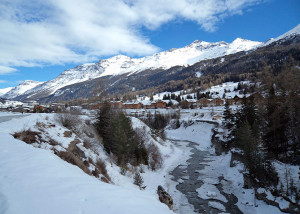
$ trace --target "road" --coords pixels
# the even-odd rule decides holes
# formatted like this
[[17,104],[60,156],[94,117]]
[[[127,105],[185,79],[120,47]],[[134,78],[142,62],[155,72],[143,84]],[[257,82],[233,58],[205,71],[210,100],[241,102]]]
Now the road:
[[10,120],[16,118],[25,117],[30,115],[23,114],[25,115],[0,115],[0,123],[2,123]]

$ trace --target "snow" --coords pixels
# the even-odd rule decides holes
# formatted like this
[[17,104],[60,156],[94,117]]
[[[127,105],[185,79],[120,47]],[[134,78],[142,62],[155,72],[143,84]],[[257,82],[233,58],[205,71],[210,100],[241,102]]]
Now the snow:
[[213,199],[218,200],[223,202],[227,202],[227,199],[221,194],[220,193],[216,186],[211,184],[205,183],[198,189],[197,188],[198,195],[200,198],[205,199]]
[[[285,164],[278,161],[276,161],[272,162],[272,163],[277,173],[279,178],[278,189],[280,189],[281,184],[284,192],[287,188],[287,179],[289,184],[292,179],[295,186],[298,190],[299,192],[300,186],[300,182],[299,177],[300,171],[299,166],[289,165],[291,164]],[[282,207],[286,207],[286,201],[282,199],[277,199],[276,202],[278,202]],[[295,196],[289,196],[290,200],[296,202]]]
[[5,103],[1,103],[0,101],[0,108],[2,108],[15,107],[19,105],[23,105],[23,103],[18,101],[6,100],[5,99]]
[[214,126],[215,125],[211,124],[200,122],[195,122],[194,124],[189,126],[185,127],[182,125],[177,129],[172,129],[166,130],[167,137],[172,139],[181,140],[186,140],[194,142],[198,144],[198,148],[202,150],[207,150],[211,148],[211,138],[212,134],[211,130]]
[[[184,66],[191,65],[202,60],[215,58],[242,51],[248,51],[262,44],[263,43],[240,39],[236,39],[232,43],[218,42],[212,43],[200,41],[196,41],[189,45],[182,48],[166,51],[154,54],[154,55],[141,58],[132,58],[123,55],[119,55],[106,59],[99,60],[97,63],[87,63],[65,71],[56,78],[46,82],[31,89],[26,91],[26,94],[30,97],[34,94],[47,90],[50,94],[54,94],[59,89],[65,86],[104,76],[113,75],[119,75],[127,73],[130,75],[134,73],[143,71],[147,69],[156,69],[160,68],[167,69],[176,66]],[[58,91],[57,93],[62,93]]]
[[7,87],[9,88],[0,89],[0,97],[1,97],[5,94],[7,93],[15,87]]
[[[167,206],[159,202],[156,192],[157,184],[161,184],[166,187],[167,185],[164,176],[169,168],[176,167],[177,162],[173,163],[174,160],[179,161],[178,156],[182,155],[185,150],[175,148],[170,145],[160,146],[163,156],[167,153],[174,154],[170,159],[165,161],[164,167],[159,171],[153,172],[145,167],[145,173],[148,173],[150,179],[144,183],[148,186],[145,191],[141,191],[132,183],[133,179],[131,171],[127,176],[121,176],[119,167],[112,163],[107,162],[107,170],[112,180],[115,185],[103,183],[98,179],[86,174],[77,167],[70,164],[62,160],[58,157],[50,150],[52,146],[45,143],[28,145],[23,142],[13,138],[10,134],[19,131],[30,128],[34,131],[40,130],[45,126],[48,128],[41,134],[43,139],[52,138],[60,144],[54,147],[59,151],[64,150],[74,138],[83,139],[80,133],[76,136],[73,134],[68,138],[62,135],[67,129],[61,126],[55,119],[55,114],[25,114],[21,118],[17,118],[1,123],[1,118],[11,116],[22,116],[21,114],[4,113],[0,112],[0,148],[2,152],[0,158],[0,213],[98,213],[99,209],[103,213],[172,213]],[[100,148],[97,149],[98,156],[94,151],[85,149],[80,142],[77,146],[84,151],[85,155],[93,160],[100,156],[103,160],[109,160]],[[136,119],[135,124],[142,127],[142,123]],[[84,124],[85,116],[81,116]],[[84,127],[78,127],[78,129],[84,129]],[[143,178],[147,174],[142,174]],[[155,182],[151,181],[154,177]],[[180,160],[185,156],[183,155]]]
[[12,99],[18,96],[23,94],[29,90],[43,83],[44,82],[40,82],[29,80],[25,80],[17,86],[9,90],[5,93],[1,95],[3,97],[8,99]]
[[0,158],[0,184],[0,202],[0,213],[46,213],[100,213],[130,213],[172,213],[168,208],[157,200],[152,194],[132,188],[126,188],[107,184],[85,174],[78,168],[63,161],[49,151],[38,149],[19,141],[8,135],[1,133],[1,139],[0,148],[2,152]]
[[277,41],[281,40],[282,39],[288,38],[294,35],[299,35],[300,33],[300,24],[298,24],[298,25],[289,31],[281,35],[274,39],[275,38],[269,39],[266,43],[265,41],[265,46]]
[[199,197],[208,198],[215,198],[214,195],[218,197],[222,198],[218,190],[214,184],[216,182],[215,178],[224,177],[221,181],[223,191],[227,194],[233,194],[237,197],[238,201],[236,204],[243,213],[248,214],[273,213],[276,214],[282,213],[279,209],[273,206],[267,205],[264,201],[254,200],[254,189],[246,189],[242,187],[244,182],[242,173],[244,169],[244,165],[238,162],[235,167],[230,167],[231,153],[229,153],[218,156],[209,156],[205,159],[209,160],[207,161],[204,170],[197,171],[203,176],[201,180],[205,183],[198,189]]
[[208,203],[209,206],[224,212],[226,211],[225,207],[220,203],[219,202],[211,201]]

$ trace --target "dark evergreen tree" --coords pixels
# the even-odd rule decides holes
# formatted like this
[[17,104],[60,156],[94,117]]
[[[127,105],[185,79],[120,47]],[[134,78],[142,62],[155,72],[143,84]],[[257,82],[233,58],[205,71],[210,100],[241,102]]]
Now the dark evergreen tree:
[[95,126],[99,134],[101,135],[103,139],[104,149],[109,153],[111,152],[113,148],[112,149],[113,146],[111,142],[111,138],[112,134],[110,125],[111,125],[112,112],[111,107],[109,102],[105,101],[101,107],[99,113],[98,111],[97,120]]
[[143,187],[144,182],[142,177],[139,172],[136,172],[134,178],[134,184],[137,185],[141,190]]

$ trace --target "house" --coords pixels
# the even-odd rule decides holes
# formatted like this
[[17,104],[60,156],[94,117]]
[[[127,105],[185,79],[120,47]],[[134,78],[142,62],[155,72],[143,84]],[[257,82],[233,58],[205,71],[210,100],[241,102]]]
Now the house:
[[197,106],[200,107],[205,107],[210,106],[212,99],[202,98],[201,99],[197,101]]
[[223,100],[219,98],[215,98],[217,99],[213,99],[213,102],[214,106],[219,106],[224,105],[224,100]]
[[142,103],[138,101],[134,101],[136,102],[126,102],[122,104],[122,108],[125,109],[141,109],[142,107]]
[[166,102],[165,102],[161,100],[157,100],[156,103],[156,108],[166,108]]
[[156,101],[148,101],[143,103],[143,107],[146,109],[155,109],[156,107]]
[[116,109],[121,109],[123,105],[123,102],[121,101],[110,101],[111,108]]

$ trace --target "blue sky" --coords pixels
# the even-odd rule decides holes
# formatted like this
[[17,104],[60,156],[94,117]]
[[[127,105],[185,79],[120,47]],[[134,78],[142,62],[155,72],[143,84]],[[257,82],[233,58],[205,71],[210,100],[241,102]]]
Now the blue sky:
[[60,74],[63,70],[72,68],[82,63],[91,62],[121,53],[134,57],[150,55],[156,52],[185,46],[197,39],[209,42],[225,41],[230,43],[237,37],[258,41],[265,41],[272,37],[276,37],[288,31],[300,23],[300,0],[217,0],[205,1],[201,0],[192,2],[188,0],[126,0],[98,1],[101,6],[100,10],[95,1],[87,0],[54,0],[48,1],[36,0],[29,2],[17,0],[4,0],[0,5],[0,10],[4,12],[0,13],[0,88],[15,86],[21,81],[26,80],[46,81],[54,78]]

